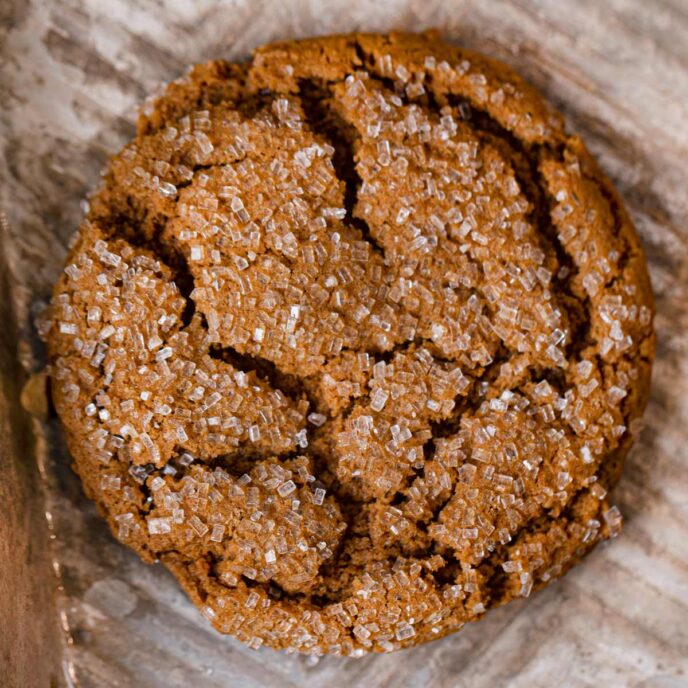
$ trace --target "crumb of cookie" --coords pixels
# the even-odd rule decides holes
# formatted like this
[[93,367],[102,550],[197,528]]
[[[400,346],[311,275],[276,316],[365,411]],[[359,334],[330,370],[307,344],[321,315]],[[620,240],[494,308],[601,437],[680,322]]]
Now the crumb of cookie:
[[317,654],[355,655],[389,651],[441,637],[560,576],[600,541],[618,533],[622,516],[608,501],[647,399],[654,343],[652,296],[641,246],[618,196],[578,138],[566,134],[560,116],[508,67],[425,34],[360,35],[269,44],[243,65],[216,62],[198,66],[145,106],[135,139],[112,158],[76,237],[55,292],[46,327],[53,398],[86,493],[97,502],[115,535],[147,561],[164,563],[215,627],[248,643]]
[[23,409],[32,415],[43,420],[47,418],[49,413],[49,401],[47,385],[48,381],[47,375],[45,371],[39,371],[29,376],[22,389],[20,395],[20,402]]

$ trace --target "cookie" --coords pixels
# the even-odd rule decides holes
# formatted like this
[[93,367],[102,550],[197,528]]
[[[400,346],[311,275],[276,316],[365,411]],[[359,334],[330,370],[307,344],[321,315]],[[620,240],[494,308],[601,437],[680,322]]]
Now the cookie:
[[599,542],[618,533],[622,517],[605,496],[617,480],[646,404],[654,346],[652,297],[643,252],[625,209],[579,138],[566,134],[561,117],[529,85],[501,63],[450,45],[431,33],[337,36],[267,45],[242,64],[200,64],[143,107],[136,138],[110,161],[75,239],[42,330],[49,348],[52,395],[86,494],[96,502],[116,537],[149,562],[162,561],[216,628],[249,644],[319,654],[385,652],[439,638],[560,576]]

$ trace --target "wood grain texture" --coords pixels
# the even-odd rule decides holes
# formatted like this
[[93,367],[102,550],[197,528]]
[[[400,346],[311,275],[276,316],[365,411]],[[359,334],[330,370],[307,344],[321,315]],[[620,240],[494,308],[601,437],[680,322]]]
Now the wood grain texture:
[[[62,649],[58,618],[54,604],[55,582],[50,569],[51,557],[48,525],[43,511],[40,476],[34,457],[30,427],[32,420],[17,402],[23,378],[21,367],[17,363],[18,356],[15,317],[10,296],[13,276],[5,243],[0,254],[0,321],[7,336],[0,336],[0,465],[2,472],[0,483],[0,666],[3,672],[0,682],[8,688],[21,688],[32,685],[48,686],[59,678]],[[6,223],[0,213],[0,241],[6,230]]]
[[[622,193],[647,250],[657,302],[658,352],[646,429],[631,455],[615,497],[627,521],[622,537],[602,546],[563,580],[528,600],[490,613],[486,619],[445,640],[389,656],[314,661],[265,650],[255,652],[213,632],[160,567],[147,567],[113,540],[81,492],[54,424],[40,428],[38,460],[46,462],[48,481],[47,509],[52,513],[57,538],[52,552],[61,566],[64,591],[59,601],[72,643],[65,657],[68,668],[64,681],[87,687],[140,686],[459,686],[680,688],[688,683],[688,4],[680,0],[568,0],[507,0],[442,2],[438,0],[341,0],[298,2],[187,0],[70,0],[9,2],[0,3],[0,99],[0,205],[8,215],[17,275],[13,294],[24,336],[31,343],[30,321],[58,274],[67,241],[79,220],[79,201],[94,184],[105,158],[131,136],[137,103],[161,81],[178,76],[187,64],[216,57],[242,58],[255,46],[272,39],[364,29],[439,27],[449,39],[506,60],[540,88],[567,116],[570,127],[581,134]],[[24,365],[40,367],[40,347],[23,349]]]

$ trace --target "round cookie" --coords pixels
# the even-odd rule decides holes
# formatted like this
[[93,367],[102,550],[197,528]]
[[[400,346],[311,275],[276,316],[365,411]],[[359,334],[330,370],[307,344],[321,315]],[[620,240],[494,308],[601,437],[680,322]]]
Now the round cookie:
[[642,249],[620,200],[579,139],[565,133],[561,117],[505,65],[445,43],[430,33],[338,36],[265,45],[245,64],[214,62],[197,66],[143,108],[136,138],[111,160],[73,244],[42,331],[48,342],[53,398],[87,495],[96,502],[115,535],[148,562],[162,560],[215,627],[249,644],[320,654],[389,651],[438,638],[561,575],[600,541],[618,533],[622,519],[605,495],[617,480],[647,399],[654,344],[651,291]]

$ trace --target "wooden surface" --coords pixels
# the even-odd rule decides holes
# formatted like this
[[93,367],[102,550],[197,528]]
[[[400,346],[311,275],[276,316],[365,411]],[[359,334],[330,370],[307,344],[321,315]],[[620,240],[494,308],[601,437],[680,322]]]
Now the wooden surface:
[[[55,579],[50,576],[50,560],[49,535],[40,492],[40,478],[34,458],[30,428],[31,420],[17,403],[22,378],[21,369],[17,364],[17,349],[16,324],[10,297],[12,276],[7,253],[0,254],[0,321],[7,336],[0,336],[0,463],[2,474],[0,481],[0,668],[0,685],[19,686],[47,686],[58,679],[62,639],[59,632],[59,620],[53,605]],[[4,241],[5,224],[0,216],[0,241]]]
[[[362,29],[439,27],[450,39],[506,60],[539,86],[567,116],[571,128],[581,133],[625,198],[647,249],[657,301],[658,356],[646,430],[630,457],[615,498],[627,520],[622,537],[602,546],[563,580],[527,601],[498,610],[453,637],[396,655],[350,660],[327,658],[317,662],[264,650],[254,652],[214,633],[160,567],[147,567],[111,539],[71,473],[56,426],[37,426],[37,457],[46,466],[46,503],[56,534],[52,554],[61,572],[61,588],[54,611],[45,601],[45,620],[37,616],[36,604],[26,606],[24,629],[41,628],[48,636],[59,612],[69,648],[64,655],[64,683],[97,688],[112,686],[333,686],[590,686],[672,688],[688,685],[688,4],[679,0],[542,0],[441,2],[437,0],[282,2],[191,0],[1,0],[0,5],[0,99],[0,204],[8,216],[11,247],[16,256],[13,296],[21,329],[31,343],[30,320],[58,273],[66,242],[78,222],[80,198],[93,186],[106,156],[130,137],[136,105],[159,81],[177,76],[187,64],[215,57],[241,58],[260,43],[276,38]],[[14,644],[14,657],[37,672],[40,662],[17,642],[17,610],[0,621],[0,650]],[[33,465],[25,447],[2,446],[3,476],[15,476],[17,465]],[[41,687],[55,664],[46,651],[37,683],[15,672],[16,685]],[[28,343],[18,351],[25,366],[40,367],[40,348]],[[31,476],[19,481],[33,512],[40,497]],[[18,569],[0,552],[0,580],[10,579]],[[44,570],[46,591],[55,585],[49,565],[39,557],[32,565]],[[22,526],[40,541],[42,528],[27,516]],[[26,595],[30,584],[15,587],[18,595]],[[9,554],[22,557],[19,544]]]

